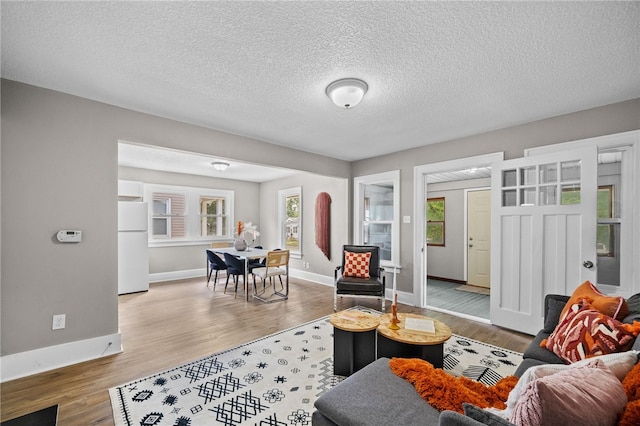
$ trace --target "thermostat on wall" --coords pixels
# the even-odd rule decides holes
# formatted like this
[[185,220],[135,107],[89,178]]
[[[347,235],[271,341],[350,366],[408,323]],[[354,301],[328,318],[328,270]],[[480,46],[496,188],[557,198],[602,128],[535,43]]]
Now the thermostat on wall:
[[74,243],[81,242],[82,236],[82,231],[78,230],[60,230],[57,234],[57,238],[59,242],[64,243]]

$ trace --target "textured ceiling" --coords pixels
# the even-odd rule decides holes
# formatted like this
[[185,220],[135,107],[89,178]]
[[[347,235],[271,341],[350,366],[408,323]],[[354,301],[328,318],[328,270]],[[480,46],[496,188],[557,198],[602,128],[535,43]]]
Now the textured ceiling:
[[[370,157],[640,97],[640,2],[287,2],[1,2],[2,27],[2,77],[136,110],[350,161]],[[327,84],[345,76],[364,79],[370,88],[362,103],[351,110],[338,109],[324,94]]]

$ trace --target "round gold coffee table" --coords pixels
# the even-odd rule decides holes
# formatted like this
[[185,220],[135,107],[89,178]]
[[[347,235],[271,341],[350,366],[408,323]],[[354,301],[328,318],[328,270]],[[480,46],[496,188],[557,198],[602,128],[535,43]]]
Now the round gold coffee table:
[[[442,368],[444,356],[443,353],[443,344],[451,337],[452,331],[447,325],[440,321],[417,314],[403,313],[398,313],[397,315],[400,322],[398,331],[389,328],[392,314],[385,314],[380,317],[380,324],[377,329],[378,339],[377,358],[383,357],[420,358],[430,362],[437,368]],[[432,321],[436,329],[433,333],[405,329],[405,323],[407,318],[413,318]]]
[[346,376],[350,375],[372,362],[376,360],[376,330],[379,324],[379,316],[365,312],[356,310],[348,310],[331,314],[329,321],[334,327],[334,374],[339,375]]

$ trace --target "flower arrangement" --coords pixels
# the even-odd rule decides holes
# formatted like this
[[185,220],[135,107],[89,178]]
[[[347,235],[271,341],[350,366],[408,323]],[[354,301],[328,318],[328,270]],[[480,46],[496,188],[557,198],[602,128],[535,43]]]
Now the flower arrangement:
[[257,227],[250,222],[245,223],[239,220],[237,224],[237,237],[245,240],[249,240],[252,242],[261,234],[257,231]]

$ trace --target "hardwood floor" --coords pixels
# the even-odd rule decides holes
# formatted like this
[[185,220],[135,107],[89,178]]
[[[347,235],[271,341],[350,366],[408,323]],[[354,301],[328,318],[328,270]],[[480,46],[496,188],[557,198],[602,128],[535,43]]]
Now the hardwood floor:
[[[119,325],[122,336],[124,352],[119,354],[3,383],[0,389],[0,413],[2,422],[59,403],[59,425],[114,425],[108,392],[109,388],[143,377],[301,323],[313,320],[332,313],[332,287],[292,279],[289,301],[265,304],[255,300],[245,302],[242,293],[235,299],[232,290],[223,295],[224,284],[218,284],[215,292],[206,287],[206,278],[152,284],[149,292],[119,296]],[[531,340],[530,336],[436,312],[400,305],[399,311],[425,314],[448,324],[454,333],[522,353]],[[379,309],[379,303],[374,299],[345,298],[339,301],[339,309],[360,305]]]

